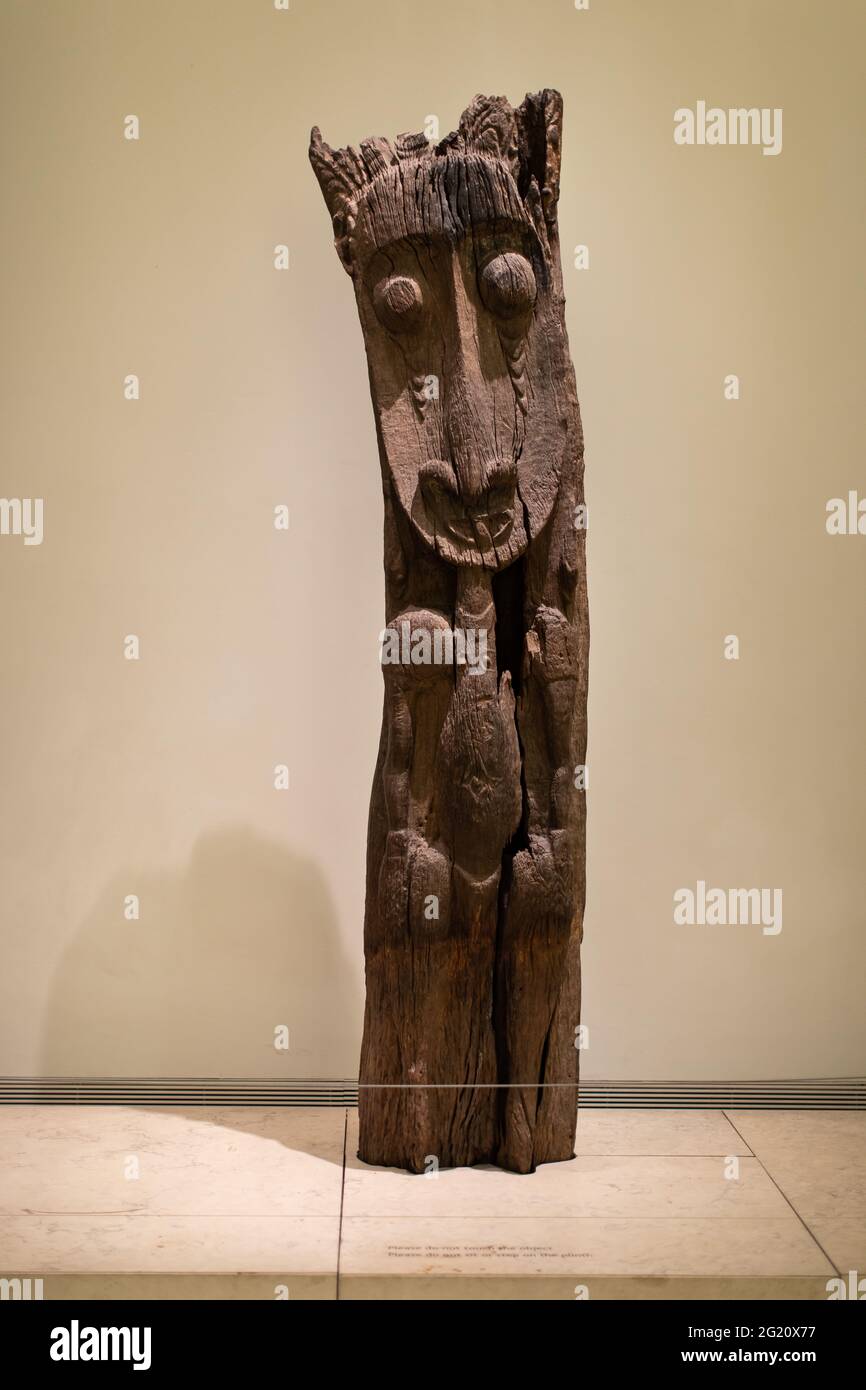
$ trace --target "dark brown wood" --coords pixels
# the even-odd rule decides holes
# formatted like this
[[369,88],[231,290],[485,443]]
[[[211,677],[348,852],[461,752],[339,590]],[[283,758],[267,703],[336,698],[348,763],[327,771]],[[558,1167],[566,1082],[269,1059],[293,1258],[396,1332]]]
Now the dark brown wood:
[[[309,155],[333,220],[336,248],[353,280],[368,362],[383,478],[387,632],[383,633],[384,717],[369,819],[365,935],[367,997],[360,1074],[360,1158],[412,1170],[489,1162],[519,1172],[572,1156],[577,1108],[580,948],[585,890],[585,765],[588,637],[583,498],[583,437],[565,326],[557,221],[562,105],[559,93],[545,89],[513,109],[504,98],[476,97],[453,134],[431,146],[422,134],[363,141],[359,148],[331,150],[314,128]],[[469,659],[461,663],[460,636],[466,637]],[[449,662],[448,633],[458,649]]]

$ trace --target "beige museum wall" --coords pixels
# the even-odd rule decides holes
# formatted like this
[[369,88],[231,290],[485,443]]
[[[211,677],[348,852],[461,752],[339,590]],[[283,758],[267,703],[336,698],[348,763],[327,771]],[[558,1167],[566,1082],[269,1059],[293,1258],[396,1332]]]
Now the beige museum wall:
[[[408,3],[295,0],[284,14],[266,0],[2,0],[3,495],[45,498],[44,544],[0,536],[3,596],[2,1005],[2,1074],[345,1076],[355,1073],[362,1004],[361,924],[365,817],[382,705],[376,646],[383,606],[378,466],[359,327],[305,150],[312,122],[335,144],[419,127],[435,113],[445,133],[477,90],[509,95],[555,85],[565,96],[562,245],[588,244],[590,270],[566,269],[569,323],[588,444],[591,621],[589,901],[585,940],[586,1075],[601,1078],[762,1078],[864,1073],[864,585],[866,538],[826,535],[826,499],[866,487],[862,445],[863,5],[799,0],[594,0],[583,14],[569,0]],[[783,150],[675,147],[672,111],[697,102],[783,108]],[[783,930],[675,926],[672,893],[696,883],[783,888]],[[272,528],[275,504],[291,507],[289,533]],[[290,245],[291,270],[273,269],[275,244]],[[740,375],[741,400],[723,399],[725,374]],[[140,375],[141,400],[123,400],[126,374]],[[272,788],[276,763],[289,765],[290,790]],[[139,635],[141,660],[124,660],[123,638]],[[740,661],[723,659],[723,638],[739,635]],[[128,113],[142,122],[138,143],[121,135]],[[272,1046],[277,1024],[290,1027],[290,1052]],[[140,895],[140,921],[124,919],[127,894]]]

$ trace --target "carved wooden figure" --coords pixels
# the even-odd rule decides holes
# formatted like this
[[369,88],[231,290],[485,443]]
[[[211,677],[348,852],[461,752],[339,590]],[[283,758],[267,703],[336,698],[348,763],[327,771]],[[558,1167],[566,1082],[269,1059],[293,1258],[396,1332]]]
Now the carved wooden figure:
[[309,154],[332,218],[337,252],[353,280],[368,362],[383,481],[387,631],[383,632],[384,716],[369,819],[365,930],[366,1010],[360,1073],[360,1158],[411,1170],[490,1162],[518,1172],[572,1157],[577,1107],[580,947],[585,890],[585,765],[588,637],[581,421],[565,326],[557,221],[562,105],[559,93],[545,89],[513,109],[504,98],[476,97],[455,131],[433,146],[419,133],[332,151],[314,128]]

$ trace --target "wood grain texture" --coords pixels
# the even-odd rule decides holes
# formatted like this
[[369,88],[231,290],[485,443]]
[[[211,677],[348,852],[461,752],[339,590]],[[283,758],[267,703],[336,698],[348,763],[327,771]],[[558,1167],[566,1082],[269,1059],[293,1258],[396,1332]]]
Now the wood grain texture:
[[314,128],[309,154],[332,218],[337,253],[353,280],[367,357],[383,479],[387,646],[383,642],[384,716],[369,818],[365,927],[366,1007],[360,1074],[360,1158],[411,1170],[488,1162],[519,1172],[572,1156],[577,1107],[580,950],[585,892],[585,793],[575,770],[585,764],[588,636],[583,505],[583,436],[565,325],[557,220],[562,110],[560,94],[547,89],[514,108],[503,98],[476,97],[453,134],[433,145],[421,134],[363,141],[358,148],[331,150]]

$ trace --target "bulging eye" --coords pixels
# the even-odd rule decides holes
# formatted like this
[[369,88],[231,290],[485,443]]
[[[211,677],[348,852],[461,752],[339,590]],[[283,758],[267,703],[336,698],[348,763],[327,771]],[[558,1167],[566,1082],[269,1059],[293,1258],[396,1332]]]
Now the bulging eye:
[[514,252],[502,252],[491,258],[482,269],[480,283],[482,299],[489,310],[500,318],[509,319],[528,313],[534,305],[537,291],[535,276],[530,262],[521,254]]
[[420,286],[413,278],[403,275],[393,275],[377,283],[373,293],[373,302],[378,317],[385,327],[394,333],[400,333],[416,328],[421,320],[423,309],[423,299]]

